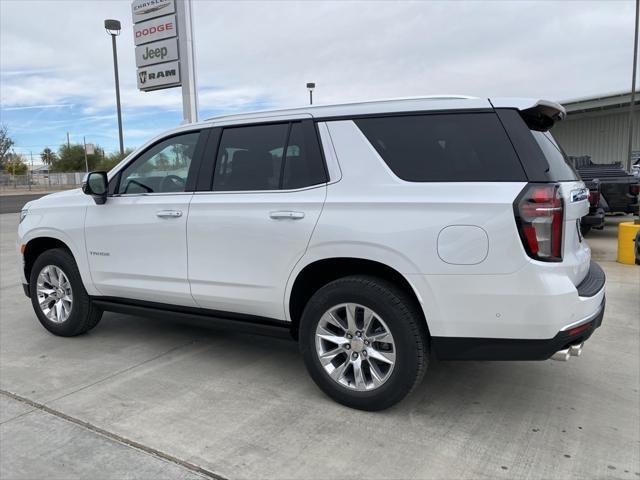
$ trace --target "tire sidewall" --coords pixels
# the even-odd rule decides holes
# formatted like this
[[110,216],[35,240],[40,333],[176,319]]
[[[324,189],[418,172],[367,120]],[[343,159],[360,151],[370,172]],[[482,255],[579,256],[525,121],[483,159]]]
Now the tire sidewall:
[[[57,249],[47,251],[40,255],[35,261],[30,274],[30,295],[33,308],[41,324],[48,330],[56,335],[67,336],[72,336],[76,334],[80,326],[84,323],[85,319],[88,314],[88,296],[85,290],[75,262],[72,256],[63,250]],[[52,265],[61,269],[70,281],[73,299],[71,311],[69,316],[63,323],[57,323],[53,322],[46,317],[40,308],[37,295],[37,280],[40,273],[46,265]]]
[[[368,285],[359,280],[346,278],[336,281],[320,289],[308,303],[304,310],[300,325],[300,349],[309,373],[322,390],[337,401],[351,407],[367,410],[379,410],[389,407],[404,397],[413,387],[418,371],[417,357],[422,354],[409,325],[411,312],[406,300],[390,286],[376,280],[373,285]],[[317,325],[322,315],[331,308],[342,303],[356,303],[371,309],[385,321],[393,336],[396,352],[396,361],[391,375],[381,387],[371,391],[358,391],[342,386],[329,377],[319,361],[315,345],[315,334]],[[383,296],[377,290],[381,287],[387,291],[387,295]]]

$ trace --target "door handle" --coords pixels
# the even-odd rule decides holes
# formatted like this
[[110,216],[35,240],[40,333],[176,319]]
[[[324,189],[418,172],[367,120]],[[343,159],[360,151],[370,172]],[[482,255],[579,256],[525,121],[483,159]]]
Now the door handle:
[[182,211],[178,210],[161,210],[156,212],[156,216],[162,218],[174,218],[181,217],[182,215]]
[[290,211],[275,211],[270,213],[270,218],[275,220],[286,219],[296,220],[303,219],[305,215],[304,212]]

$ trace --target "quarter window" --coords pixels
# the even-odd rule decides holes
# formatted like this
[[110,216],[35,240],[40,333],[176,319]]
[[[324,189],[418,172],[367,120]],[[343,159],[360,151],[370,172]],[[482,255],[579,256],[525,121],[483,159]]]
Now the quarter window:
[[326,177],[315,134],[308,134],[306,126],[300,122],[224,128],[218,149],[213,184],[213,191],[245,191],[291,189],[301,188],[326,182]]
[[496,115],[492,113],[455,113],[451,114],[433,114],[360,119],[354,121],[378,153],[396,175],[403,180],[415,182],[475,182],[526,181],[524,170],[509,140]]
[[171,137],[157,144],[142,154],[121,172],[117,194],[184,192],[191,163],[199,136],[199,131]]

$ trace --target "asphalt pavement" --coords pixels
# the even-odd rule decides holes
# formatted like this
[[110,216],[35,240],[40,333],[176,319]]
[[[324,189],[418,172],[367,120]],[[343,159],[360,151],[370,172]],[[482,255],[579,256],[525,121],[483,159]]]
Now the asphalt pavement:
[[20,286],[15,240],[16,214],[0,216],[0,477],[8,479],[137,478],[320,479],[451,479],[640,478],[640,267],[615,264],[615,224],[587,237],[608,277],[606,316],[603,325],[586,344],[583,355],[568,362],[431,362],[424,381],[409,398],[391,409],[376,413],[356,411],[336,404],[321,393],[308,376],[293,341],[108,313],[91,333],[74,338],[54,337],[40,326]]
[[40,193],[26,194],[28,193],[11,195],[13,194],[0,194],[0,214],[3,214],[19,212],[26,203],[39,198],[52,192],[38,192]]

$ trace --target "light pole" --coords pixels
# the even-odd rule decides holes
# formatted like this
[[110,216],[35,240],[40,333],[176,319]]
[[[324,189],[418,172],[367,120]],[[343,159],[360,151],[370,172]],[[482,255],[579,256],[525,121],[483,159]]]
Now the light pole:
[[306,84],[306,87],[309,91],[309,95],[310,105],[314,104],[313,103],[313,91],[315,88],[315,83],[311,82],[310,82]]
[[124,156],[124,148],[121,111],[119,80],[117,55],[116,38],[120,33],[121,29],[121,24],[118,20],[108,19],[104,21],[104,28],[110,36],[111,34],[113,57],[115,82],[116,100],[118,124],[119,138],[120,155]]
[[629,114],[629,127],[628,150],[628,156],[626,166],[627,171],[630,172],[631,168],[633,145],[633,131],[635,100],[636,78],[637,72],[638,50],[639,21],[640,19],[640,0],[636,0],[635,11],[635,26],[633,58],[631,96]]

